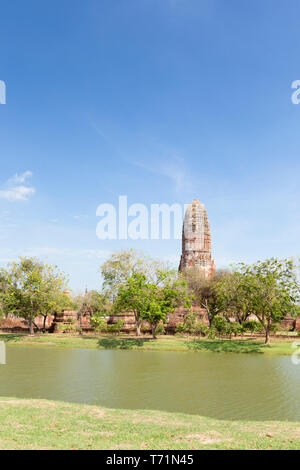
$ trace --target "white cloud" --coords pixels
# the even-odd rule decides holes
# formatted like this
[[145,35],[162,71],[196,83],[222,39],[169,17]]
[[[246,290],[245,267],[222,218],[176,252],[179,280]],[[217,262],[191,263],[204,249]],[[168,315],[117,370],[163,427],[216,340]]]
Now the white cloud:
[[12,178],[11,177],[8,181],[9,184],[15,184],[24,183],[26,179],[31,178],[33,174],[32,173],[31,171],[26,171],[19,175],[17,172]]
[[26,201],[31,196],[35,193],[35,188],[31,186],[24,186],[23,184],[28,178],[32,177],[32,171],[26,171],[19,175],[17,173],[4,184],[4,189],[0,190],[0,198],[5,199],[11,202],[20,201]]
[[24,201],[28,199],[30,195],[31,195],[35,193],[35,189],[31,187],[19,186],[18,186],[5,190],[0,190],[0,198],[5,199],[6,199],[11,202],[16,201]]

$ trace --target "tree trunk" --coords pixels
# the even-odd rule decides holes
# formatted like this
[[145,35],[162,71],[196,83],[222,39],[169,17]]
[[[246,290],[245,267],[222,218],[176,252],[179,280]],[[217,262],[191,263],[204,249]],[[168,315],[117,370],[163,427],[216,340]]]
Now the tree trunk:
[[79,322],[79,335],[80,335],[84,334],[82,332],[82,313],[80,313],[78,318]]
[[138,318],[136,316],[136,334],[137,336],[141,336],[141,329],[142,321]]
[[46,325],[47,315],[44,315],[43,318],[43,330],[42,328],[43,333],[46,333]]
[[34,333],[33,322],[31,318],[29,321],[29,326],[30,334],[29,332],[30,336],[34,336]]
[[157,325],[151,325],[151,328],[153,339],[157,339],[156,335]]
[[270,344],[270,338],[269,329],[270,327],[269,322],[265,328],[265,344]]
[[206,299],[203,305],[202,303],[202,306],[206,311],[209,323],[209,326],[211,329],[212,325],[212,316],[210,314],[210,310]]

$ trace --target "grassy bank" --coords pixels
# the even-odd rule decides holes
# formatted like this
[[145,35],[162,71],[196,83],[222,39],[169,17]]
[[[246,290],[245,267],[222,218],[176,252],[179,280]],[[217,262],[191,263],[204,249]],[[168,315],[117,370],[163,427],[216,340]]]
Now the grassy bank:
[[264,338],[254,338],[248,337],[219,340],[195,339],[191,337],[162,336],[155,340],[148,336],[144,336],[140,338],[134,336],[122,335],[118,336],[104,335],[85,335],[53,334],[37,334],[33,337],[24,334],[2,333],[0,339],[12,345],[26,345],[33,346],[37,345],[54,346],[69,348],[115,349],[134,350],[167,351],[227,352],[244,353],[254,353],[272,355],[291,355],[293,351],[292,346],[293,341],[297,340],[297,336],[290,339],[286,339],[272,338],[270,345],[264,345]]
[[267,422],[223,421],[199,416],[155,411],[140,411],[103,409],[95,406],[91,406],[41,400],[0,398],[0,449],[155,449],[300,449],[300,423],[286,422]]

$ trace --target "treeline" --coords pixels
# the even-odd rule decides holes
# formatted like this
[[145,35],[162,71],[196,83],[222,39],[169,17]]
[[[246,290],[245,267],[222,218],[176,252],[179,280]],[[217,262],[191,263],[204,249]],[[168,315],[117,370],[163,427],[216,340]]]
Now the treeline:
[[[0,271],[0,311],[3,316],[15,315],[28,321],[31,335],[34,331],[34,319],[38,316],[43,317],[45,330],[47,316],[63,310],[73,309],[77,311],[80,333],[82,318],[87,315],[91,318],[91,326],[97,331],[119,332],[123,325],[121,321],[114,325],[108,325],[105,317],[113,314],[117,315],[126,312],[133,312],[135,319],[136,333],[139,337],[145,329],[145,324],[149,324],[154,338],[163,331],[169,314],[179,307],[184,307],[188,309],[185,321],[177,326],[177,332],[204,335],[211,338],[223,335],[239,335],[247,331],[264,331],[266,343],[270,341],[270,332],[288,315],[295,317],[299,314],[299,284],[296,273],[296,262],[290,259],[281,260],[274,258],[249,265],[242,263],[232,266],[230,270],[218,270],[212,279],[205,279],[198,269],[191,267],[181,274],[164,263],[154,260],[134,250],[116,252],[101,266],[102,286],[99,291],[95,290],[71,297],[64,292],[68,289],[68,278],[55,266],[47,265],[34,258],[21,258]],[[209,326],[197,320],[191,308],[195,304],[206,310]]]
[[[212,337],[223,334],[234,335],[241,334],[245,331],[264,331],[266,344],[270,342],[270,331],[275,330],[280,322],[288,315],[295,317],[299,314],[299,284],[296,273],[298,266],[294,260],[274,258],[249,265],[242,263],[232,266],[230,270],[218,270],[212,279],[205,279],[201,271],[194,267],[186,269],[184,273],[178,273],[160,262],[156,262],[133,250],[114,253],[102,266],[103,288],[112,303],[114,312],[131,311],[135,314],[137,336],[140,335],[141,326],[144,320],[150,324],[154,338],[157,331],[167,320],[167,315],[180,306],[190,309],[193,304],[205,309],[209,322],[209,327],[197,321],[195,315],[190,311],[183,324],[178,325],[177,331],[196,332]],[[248,319],[256,318],[254,322]]]

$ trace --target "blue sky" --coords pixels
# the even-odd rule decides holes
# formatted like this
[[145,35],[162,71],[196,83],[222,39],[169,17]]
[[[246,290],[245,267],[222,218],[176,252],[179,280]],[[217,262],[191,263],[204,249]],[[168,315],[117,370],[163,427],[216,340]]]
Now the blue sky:
[[213,254],[218,268],[239,261],[249,262],[273,256],[283,257],[299,255],[300,220],[299,215],[299,162],[300,106],[291,103],[292,81],[300,79],[299,56],[300,32],[299,25],[300,5],[298,0],[98,0],[18,1],[2,2],[0,38],[1,48],[0,79],[5,81],[7,88],[7,105],[0,105],[0,149],[1,163],[0,186],[0,265],[21,255],[35,255],[48,262],[56,263],[70,275],[72,289],[100,287],[99,267],[111,251],[132,247],[179,264],[181,240],[99,240],[96,236],[96,207],[102,203],[117,204],[119,195],[128,195],[128,203],[188,203],[196,197],[206,205],[211,223]]

